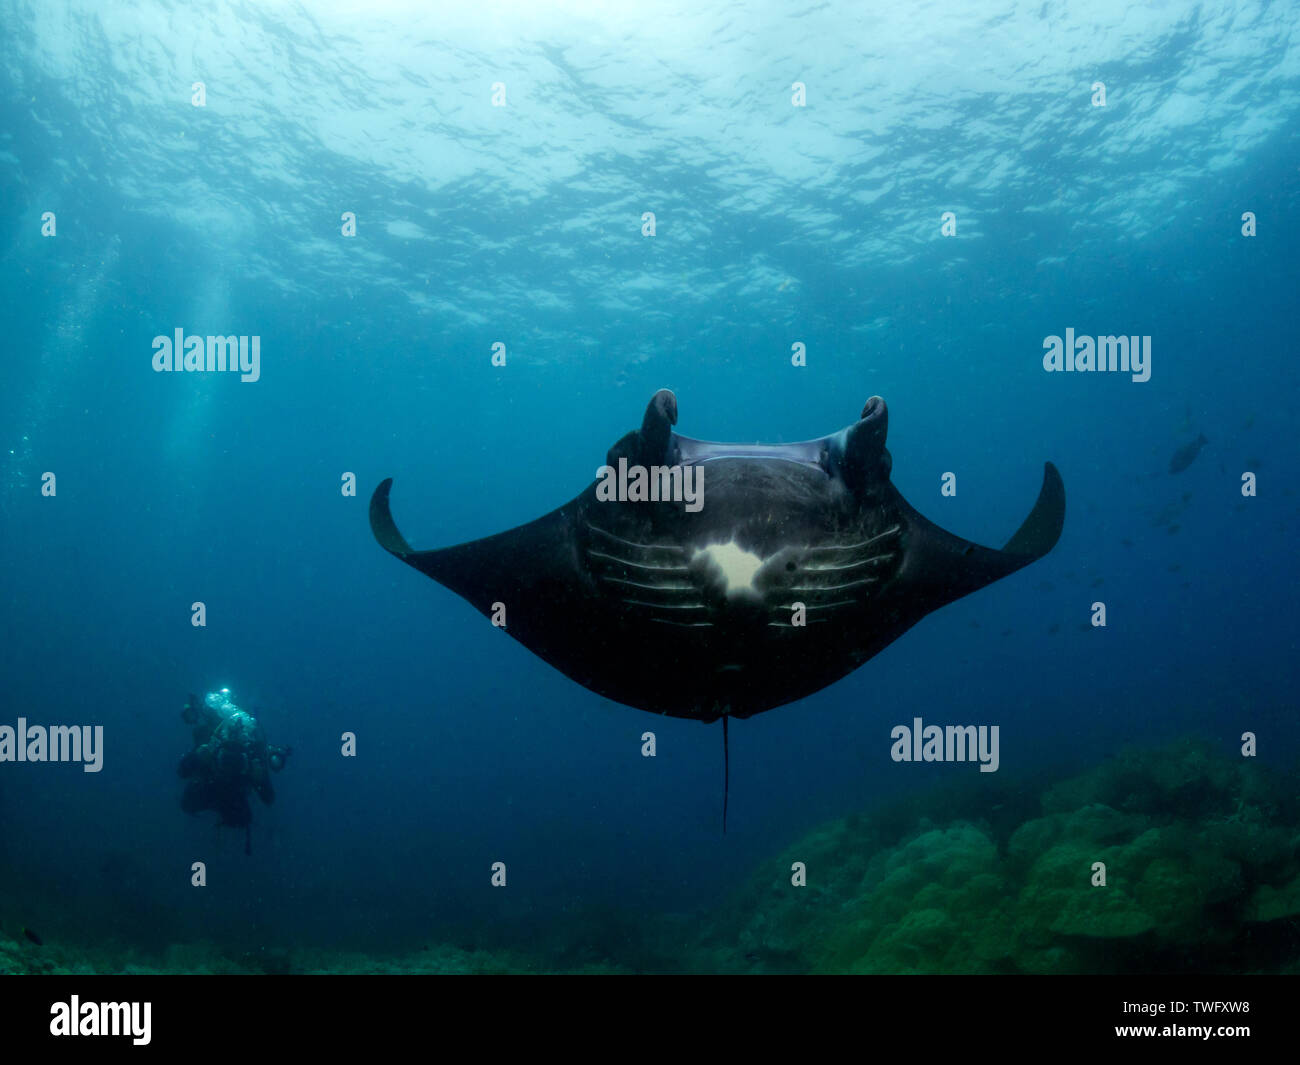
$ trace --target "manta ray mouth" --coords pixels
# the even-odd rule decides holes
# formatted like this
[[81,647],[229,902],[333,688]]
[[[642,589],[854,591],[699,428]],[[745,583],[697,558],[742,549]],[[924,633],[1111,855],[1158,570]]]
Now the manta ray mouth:
[[677,463],[684,465],[697,465],[722,459],[791,462],[828,472],[828,451],[824,440],[812,440],[789,444],[743,444],[706,441],[683,436],[673,433],[671,450]]
[[[788,462],[812,467],[829,476],[838,468],[876,461],[882,456],[888,428],[888,411],[884,399],[873,395],[866,403],[858,422],[828,437],[783,444],[747,444],[707,441],[684,436],[674,431],[668,433],[666,451],[674,464],[697,465],[720,459],[745,460],[764,462]],[[675,422],[675,402],[673,408]]]

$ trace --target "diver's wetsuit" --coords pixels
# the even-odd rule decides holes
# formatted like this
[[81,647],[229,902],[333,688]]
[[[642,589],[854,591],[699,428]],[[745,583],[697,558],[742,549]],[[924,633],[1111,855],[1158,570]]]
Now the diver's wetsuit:
[[185,812],[193,814],[210,809],[219,813],[219,824],[245,828],[247,854],[251,852],[251,828],[252,812],[247,793],[252,790],[268,805],[275,800],[270,774],[282,768],[289,749],[267,744],[262,727],[252,716],[233,704],[228,688],[208,694],[202,703],[192,694],[182,716],[193,728],[194,748],[182,757],[178,770],[180,776],[188,780],[180,802]]

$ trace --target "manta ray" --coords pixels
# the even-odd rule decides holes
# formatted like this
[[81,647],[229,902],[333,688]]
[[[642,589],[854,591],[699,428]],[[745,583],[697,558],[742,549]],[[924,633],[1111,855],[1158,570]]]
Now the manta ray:
[[[1056,467],[1046,462],[1039,496],[1027,519],[1000,550],[974,544],[940,528],[911,507],[889,480],[893,463],[886,445],[888,414],[884,399],[871,396],[856,423],[820,439],[777,445],[717,443],[679,435],[677,397],[666,388],[653,395],[640,426],[612,445],[596,481],[567,503],[526,525],[456,546],[416,551],[399,532],[390,510],[391,477],[377,486],[370,503],[370,525],[378,543],[396,557],[459,595],[534,653],[576,682],[605,697],[649,712],[712,722],[741,720],[812,694],[856,669],[933,611],[1018,570],[1048,553],[1060,538],[1065,512],[1064,486]],[[696,483],[698,499],[672,498],[673,492],[611,494],[608,472],[639,469],[669,485],[668,470]]]

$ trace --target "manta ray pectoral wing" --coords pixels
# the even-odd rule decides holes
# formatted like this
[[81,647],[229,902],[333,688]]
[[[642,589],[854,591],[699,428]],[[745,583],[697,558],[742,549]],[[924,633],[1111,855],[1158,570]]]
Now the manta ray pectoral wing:
[[1002,554],[1024,558],[1020,565],[1025,565],[1046,555],[1057,543],[1062,532],[1065,513],[1065,492],[1062,478],[1054,464],[1046,461],[1043,482],[1035,506],[1017,531],[1002,549]]
[[1056,544],[1063,528],[1065,512],[1065,493],[1062,479],[1056,467],[1047,461],[1040,492],[1035,505],[1020,527],[1001,550],[985,547],[959,537],[932,523],[902,501],[909,514],[910,544],[903,574],[904,580],[924,595],[927,611],[971,593],[1022,568],[1047,554]]
[[[511,617],[526,622],[551,610],[565,609],[582,589],[576,577],[576,552],[563,507],[536,520],[492,536],[444,548],[429,550],[414,550],[399,531],[391,515],[389,497],[392,481],[387,478],[375,489],[370,502],[370,525],[375,538],[389,553],[456,593],[485,615],[492,616],[494,604],[503,603],[511,612]],[[531,646],[533,625],[506,625],[510,633]]]
[[378,542],[383,548],[405,562],[415,553],[397,528],[391,514],[389,499],[393,479],[387,478],[380,483],[372,495],[369,507],[369,518],[372,532]]

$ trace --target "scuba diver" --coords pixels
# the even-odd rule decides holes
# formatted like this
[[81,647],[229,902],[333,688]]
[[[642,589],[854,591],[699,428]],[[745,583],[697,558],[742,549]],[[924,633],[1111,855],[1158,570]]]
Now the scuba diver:
[[257,720],[233,702],[228,688],[208,693],[202,703],[192,693],[182,715],[183,720],[193,728],[193,748],[182,757],[178,770],[180,776],[188,780],[181,801],[182,810],[190,814],[213,809],[219,814],[219,824],[245,828],[245,854],[251,853],[251,829],[252,811],[248,796],[251,789],[268,805],[275,799],[270,774],[282,769],[291,748],[267,744],[263,730]]

